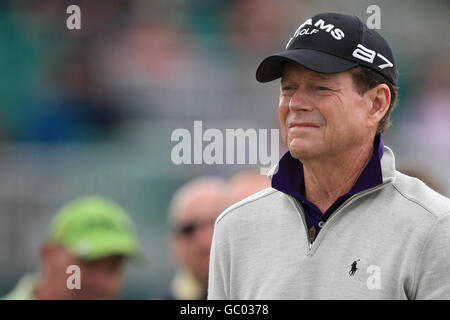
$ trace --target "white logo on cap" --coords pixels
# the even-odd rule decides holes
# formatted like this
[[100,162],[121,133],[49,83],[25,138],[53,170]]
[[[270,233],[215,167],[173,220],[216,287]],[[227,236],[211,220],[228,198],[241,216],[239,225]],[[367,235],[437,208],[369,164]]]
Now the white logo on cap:
[[393,64],[385,57],[379,53],[367,48],[360,44],[358,44],[356,49],[353,51],[352,56],[361,60],[371,63],[373,63],[376,56],[380,57],[382,59],[387,63],[379,65],[377,66],[381,69],[383,69],[389,67],[393,67]]
[[308,25],[314,26],[311,17],[301,24],[298,28],[294,34],[287,43],[286,48],[287,49],[291,43],[296,37],[304,35],[308,35],[317,33],[321,30],[324,30],[332,35],[334,39],[339,40],[345,37],[344,33],[341,29],[337,28],[332,24],[326,24],[325,26],[325,21],[321,19],[317,20],[314,24],[315,28],[309,29],[311,28],[307,28],[301,29]]

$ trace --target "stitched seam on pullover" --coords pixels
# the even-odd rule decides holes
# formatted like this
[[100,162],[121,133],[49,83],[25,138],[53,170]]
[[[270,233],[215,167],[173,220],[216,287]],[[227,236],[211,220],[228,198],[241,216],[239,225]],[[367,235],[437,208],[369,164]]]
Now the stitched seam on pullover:
[[428,208],[418,200],[412,197],[401,191],[397,185],[393,184],[393,186],[398,193],[404,198],[409,201],[414,203],[421,207],[436,218],[437,218],[437,214],[430,209]]
[[243,203],[240,204],[235,207],[230,208],[225,210],[217,220],[216,223],[217,224],[221,221],[222,221],[225,216],[227,216],[233,212],[237,209],[245,205],[268,196],[272,194],[272,193],[279,192],[278,190],[274,189],[273,190],[269,190],[267,193],[249,200],[248,201],[244,201],[243,199]]

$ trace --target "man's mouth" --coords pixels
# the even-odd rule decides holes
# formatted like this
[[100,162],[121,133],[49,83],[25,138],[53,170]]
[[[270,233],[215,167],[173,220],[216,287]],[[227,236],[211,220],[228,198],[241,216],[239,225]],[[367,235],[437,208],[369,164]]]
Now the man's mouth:
[[291,122],[289,125],[289,129],[294,128],[318,128],[321,127],[313,123],[309,122]]

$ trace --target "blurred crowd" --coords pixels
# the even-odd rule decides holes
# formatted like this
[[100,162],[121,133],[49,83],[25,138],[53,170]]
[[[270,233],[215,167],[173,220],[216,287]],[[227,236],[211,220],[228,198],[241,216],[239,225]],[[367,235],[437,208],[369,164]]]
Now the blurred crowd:
[[[321,11],[337,11],[356,14],[365,22],[367,5],[355,0],[343,2],[295,0],[94,0],[6,0],[0,2],[0,69],[0,175],[0,272],[30,271],[11,292],[10,274],[0,275],[0,295],[10,293],[9,298],[78,298],[67,294],[65,279],[69,276],[61,270],[61,265],[70,263],[82,265],[82,273],[88,274],[86,297],[114,298],[119,296],[125,280],[124,266],[128,260],[134,261],[135,251],[148,252],[149,273],[170,275],[170,284],[167,278],[155,283],[163,288],[152,292],[146,291],[131,296],[168,299],[200,299],[205,297],[209,251],[214,221],[225,208],[270,185],[269,180],[252,171],[243,171],[238,166],[231,168],[175,168],[169,158],[170,130],[178,127],[191,128],[194,120],[209,121],[207,126],[269,128],[278,128],[276,109],[277,84],[263,88],[254,80],[255,69],[261,58],[283,49],[288,39],[305,17]],[[450,192],[450,40],[445,32],[449,29],[450,2],[435,0],[425,2],[404,0],[394,2],[380,1],[382,27],[380,31],[390,42],[399,66],[400,103],[393,115],[393,126],[383,139],[396,151],[405,171],[420,177],[448,196]],[[104,198],[81,198],[58,211],[40,247],[35,271],[19,267],[31,261],[17,256],[45,232],[43,220],[58,206],[91,191],[134,206],[124,209]],[[103,246],[99,255],[86,258],[72,247],[77,241],[92,237],[94,244],[103,233],[110,237],[119,237],[130,244],[116,253]],[[67,222],[55,219],[65,213],[70,217],[70,212],[88,212],[109,222],[97,229],[89,227],[91,217],[74,222],[73,238],[55,240],[52,235]],[[81,30],[68,30],[66,7],[76,3],[81,9]],[[104,150],[105,143],[126,145],[117,151]],[[89,157],[81,156],[80,145],[90,145]],[[147,152],[133,152],[140,143],[151,146]],[[55,286],[48,278],[49,273],[62,280]],[[134,282],[140,285],[145,281],[142,275]],[[167,259],[158,257],[158,252],[167,253]],[[148,166],[154,175],[146,178]],[[14,266],[5,266],[6,261],[13,261]]]
[[[69,31],[64,23],[68,16],[65,11],[71,1],[44,0],[37,2],[11,0],[0,3],[0,33],[4,43],[0,56],[0,62],[3,72],[1,79],[0,137],[5,141],[31,141],[42,142],[93,141],[118,138],[120,128],[126,120],[147,118],[170,119],[237,119],[243,114],[250,114],[269,126],[274,124],[270,97],[257,88],[253,79],[254,67],[259,59],[268,53],[280,49],[299,22],[299,18],[321,9],[326,5],[321,2],[285,0],[282,5],[272,0],[176,0],[170,1],[116,0],[78,1],[82,14],[82,30]],[[449,40],[445,37],[426,52],[410,50],[408,41],[412,36],[408,31],[394,28],[403,25],[398,21],[392,29],[387,21],[382,31],[392,42],[400,67],[400,107],[395,115],[398,122],[426,121],[430,134],[441,137],[435,144],[450,144],[441,132],[447,125],[448,114]],[[431,13],[422,12],[424,25],[418,36],[426,47],[427,33],[433,34],[433,26],[428,24],[427,14]],[[448,13],[449,7],[445,2],[435,1],[443,11]],[[404,5],[400,2],[388,8],[402,12]],[[341,10],[345,10],[354,1],[348,1],[347,6],[342,5]],[[420,12],[421,6],[418,1],[415,8]],[[365,7],[360,5],[359,12],[364,13]],[[387,19],[386,10],[382,10],[383,18]]]
[[78,1],[82,16],[82,30],[70,31],[66,28],[66,8],[72,1],[45,0],[37,2],[15,0],[3,1],[0,7],[0,32],[4,45],[1,56],[3,74],[1,82],[1,138],[5,140],[33,141],[46,143],[114,139],[121,124],[128,119],[149,117],[205,119],[237,116],[240,111],[238,106],[233,106],[227,97],[232,90],[243,90],[247,88],[230,88],[235,77],[230,70],[230,65],[239,62],[244,65],[241,55],[261,54],[277,45],[277,34],[283,26],[274,20],[272,16],[280,14],[280,9],[271,2],[266,0],[250,1],[144,1],[120,0]]
[[[23,276],[11,292],[2,298],[8,300],[115,299],[119,297],[125,281],[125,269],[127,261],[143,262],[146,258],[139,243],[134,224],[126,211],[111,200],[99,197],[86,197],[70,201],[56,213],[40,248],[40,267],[38,271]],[[236,174],[227,181],[216,176],[206,176],[195,179],[186,184],[175,193],[170,203],[169,222],[171,233],[169,246],[178,270],[165,295],[160,299],[179,300],[194,300],[207,299],[209,260],[215,221],[222,211],[249,196],[270,186],[269,178],[261,175],[256,171],[244,171]]]

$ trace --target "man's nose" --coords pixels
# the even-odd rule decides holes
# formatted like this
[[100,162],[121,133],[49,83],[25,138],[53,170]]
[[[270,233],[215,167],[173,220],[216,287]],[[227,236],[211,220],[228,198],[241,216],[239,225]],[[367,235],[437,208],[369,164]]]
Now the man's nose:
[[292,96],[289,102],[289,107],[290,111],[311,111],[312,109],[312,103],[310,98],[309,98],[307,90],[302,86],[299,86]]

